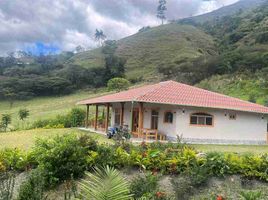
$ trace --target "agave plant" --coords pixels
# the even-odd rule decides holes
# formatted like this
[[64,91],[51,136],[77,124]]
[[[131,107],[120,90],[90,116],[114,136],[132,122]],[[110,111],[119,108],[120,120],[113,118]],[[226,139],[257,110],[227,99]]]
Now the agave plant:
[[82,180],[80,184],[81,188],[81,195],[84,199],[95,200],[127,200],[131,199],[131,197],[128,183],[124,177],[122,177],[118,170],[108,166],[101,168],[95,168],[93,173],[87,173],[86,175],[88,176],[88,180]]

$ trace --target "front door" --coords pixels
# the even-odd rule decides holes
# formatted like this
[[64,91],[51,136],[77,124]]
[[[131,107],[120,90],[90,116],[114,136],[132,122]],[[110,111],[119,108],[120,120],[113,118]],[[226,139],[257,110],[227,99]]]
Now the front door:
[[133,114],[132,118],[133,116],[132,121],[133,119],[132,124],[132,132],[138,132],[138,128],[139,118],[139,112],[136,108],[134,111],[133,109]]
[[155,110],[152,110],[151,117],[151,129],[158,129],[158,118],[159,112]]

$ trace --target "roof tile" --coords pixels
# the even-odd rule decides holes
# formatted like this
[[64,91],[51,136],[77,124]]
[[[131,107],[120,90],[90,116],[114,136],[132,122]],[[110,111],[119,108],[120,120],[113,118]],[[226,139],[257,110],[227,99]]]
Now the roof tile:
[[263,106],[224,95],[195,87],[173,81],[166,81],[156,84],[152,85],[148,85],[113,94],[103,96],[78,102],[78,104],[94,104],[101,103],[124,102],[131,102],[129,101],[144,102],[159,103],[189,106],[202,107],[214,108],[235,110],[251,112],[268,114],[268,107]]

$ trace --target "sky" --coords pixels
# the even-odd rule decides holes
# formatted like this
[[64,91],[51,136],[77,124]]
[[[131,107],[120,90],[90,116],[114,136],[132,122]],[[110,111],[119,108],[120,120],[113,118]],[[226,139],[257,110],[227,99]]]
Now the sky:
[[[158,0],[0,0],[0,55],[4,55],[8,52],[20,50],[29,51],[34,54],[45,53],[57,53],[63,51],[73,51],[76,46],[80,45],[89,49],[96,47],[97,43],[94,39],[94,34],[96,29],[102,29],[108,39],[119,39],[135,33],[143,26],[156,26],[161,23],[156,17],[156,8],[158,4]],[[168,20],[179,19],[200,14],[214,10],[224,5],[228,5],[234,3],[239,0],[167,0],[167,10],[166,15]]]

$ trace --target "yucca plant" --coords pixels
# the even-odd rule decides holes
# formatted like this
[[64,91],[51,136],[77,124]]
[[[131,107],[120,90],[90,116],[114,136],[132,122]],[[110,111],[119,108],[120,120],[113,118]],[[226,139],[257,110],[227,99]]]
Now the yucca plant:
[[95,168],[93,173],[87,173],[86,175],[88,176],[88,180],[83,179],[80,183],[81,191],[81,195],[84,199],[95,200],[127,200],[131,199],[130,191],[129,189],[129,185],[125,178],[121,176],[120,172],[112,167],[106,166],[107,167],[99,168]]

